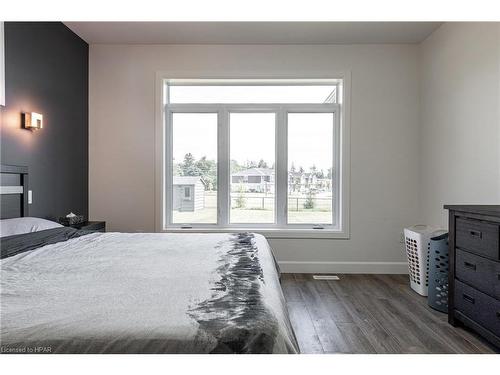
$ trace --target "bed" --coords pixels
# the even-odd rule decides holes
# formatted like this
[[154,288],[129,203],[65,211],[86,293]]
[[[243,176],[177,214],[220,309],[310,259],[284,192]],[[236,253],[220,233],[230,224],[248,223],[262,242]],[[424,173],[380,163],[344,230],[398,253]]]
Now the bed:
[[[298,353],[299,349],[289,319],[279,280],[279,271],[266,238],[254,233],[185,234],[143,233],[94,233],[58,226],[53,228],[1,237],[1,345],[3,353],[280,353]],[[19,205],[23,205],[24,199],[20,196]],[[28,212],[19,210],[21,217]]]

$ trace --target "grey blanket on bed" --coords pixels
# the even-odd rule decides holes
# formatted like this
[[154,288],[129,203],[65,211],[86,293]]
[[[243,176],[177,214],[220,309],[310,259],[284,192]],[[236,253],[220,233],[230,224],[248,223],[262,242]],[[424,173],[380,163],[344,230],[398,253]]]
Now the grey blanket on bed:
[[1,351],[13,353],[280,353],[298,353],[298,347],[289,320],[272,254],[266,239],[258,234],[168,234],[82,233],[63,228],[32,237],[27,241],[21,236],[2,239],[2,255],[7,257],[1,260]]

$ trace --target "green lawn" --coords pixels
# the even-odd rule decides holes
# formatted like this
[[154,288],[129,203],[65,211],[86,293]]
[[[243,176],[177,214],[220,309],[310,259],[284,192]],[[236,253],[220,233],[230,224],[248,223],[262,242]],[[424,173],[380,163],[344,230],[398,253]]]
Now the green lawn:
[[[274,220],[274,216],[273,211],[269,210],[232,209],[230,215],[231,223],[272,223]],[[323,224],[331,222],[331,212],[323,211],[304,210],[302,211],[290,211],[288,219],[289,223],[296,224],[304,223],[311,224]],[[195,212],[178,212],[174,211],[173,215],[174,223],[216,223],[216,208],[206,208]]]
[[[231,223],[274,223],[274,198],[263,194],[253,193],[248,193],[244,194],[245,207],[236,208],[235,198],[239,194],[232,193],[232,208],[230,212],[230,219]],[[315,201],[315,208],[306,210],[303,206],[306,197],[290,197],[288,202],[289,208],[288,222],[295,224],[305,223],[310,224],[323,224],[331,222],[331,198],[317,198]],[[216,223],[217,216],[216,203],[217,198],[215,192],[206,192],[205,199],[205,208],[194,212],[181,212],[173,211],[173,217],[174,223]]]

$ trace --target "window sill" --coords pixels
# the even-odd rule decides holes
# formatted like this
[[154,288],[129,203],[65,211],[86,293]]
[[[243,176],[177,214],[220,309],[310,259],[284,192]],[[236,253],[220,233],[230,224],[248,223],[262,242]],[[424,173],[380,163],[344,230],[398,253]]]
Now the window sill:
[[350,234],[343,231],[324,229],[279,229],[265,228],[261,229],[257,228],[237,228],[233,227],[227,228],[183,228],[175,227],[173,228],[166,228],[161,232],[168,233],[227,233],[250,232],[261,234],[267,238],[280,239],[350,239]]

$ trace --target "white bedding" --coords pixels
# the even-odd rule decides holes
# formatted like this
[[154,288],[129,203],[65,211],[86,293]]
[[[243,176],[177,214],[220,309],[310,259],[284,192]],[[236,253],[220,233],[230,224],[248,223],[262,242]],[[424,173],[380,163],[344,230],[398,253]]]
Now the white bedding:
[[[241,257],[241,251],[236,256],[235,234],[153,234],[93,233],[24,252],[1,260],[1,345],[3,351],[28,350],[38,347],[57,353],[180,353],[249,352],[294,353],[298,350],[288,317],[270,247],[264,237],[251,234],[252,253],[243,257],[259,267],[262,277],[247,277],[251,274],[245,266],[243,280],[233,272]],[[258,298],[258,312],[251,310],[256,294]],[[230,307],[226,310],[220,302],[230,300]],[[240,342],[234,346],[229,336],[235,336]],[[255,340],[267,340],[265,345],[255,345]],[[232,274],[227,278],[225,272]]]

